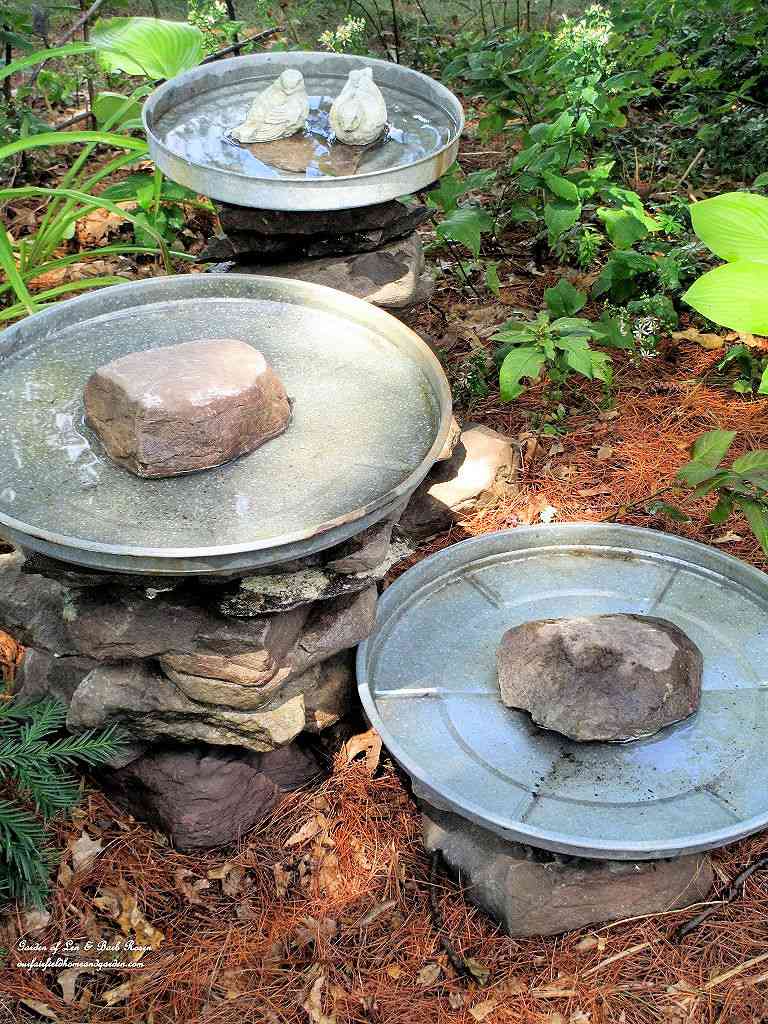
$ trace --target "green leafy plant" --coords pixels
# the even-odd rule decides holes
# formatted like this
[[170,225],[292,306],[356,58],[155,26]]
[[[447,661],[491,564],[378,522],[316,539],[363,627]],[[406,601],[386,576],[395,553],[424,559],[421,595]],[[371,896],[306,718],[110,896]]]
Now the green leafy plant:
[[715,369],[720,372],[731,366],[735,366],[738,370],[738,375],[731,385],[734,391],[743,394],[751,394],[756,392],[761,395],[768,395],[768,357],[760,350],[756,350],[744,344],[739,344],[731,347],[726,354],[716,365]]
[[188,23],[141,17],[103,19],[97,22],[91,34],[90,42],[99,55],[99,60],[107,70],[143,76],[152,80],[169,79],[198,65],[205,56],[205,41],[200,29]]
[[560,385],[573,373],[601,381],[608,390],[612,381],[612,364],[609,354],[590,348],[590,342],[596,340],[609,344],[614,341],[615,325],[606,322],[594,323],[574,315],[585,305],[586,295],[576,289],[564,278],[557,285],[544,293],[548,310],[541,312],[533,321],[510,319],[492,339],[500,344],[495,357],[499,367],[499,384],[502,401],[513,401],[525,391],[522,381],[535,379],[545,371],[552,385]]
[[692,459],[680,469],[677,476],[682,483],[693,488],[693,497],[701,497],[715,492],[719,498],[708,518],[715,525],[722,525],[736,508],[744,514],[763,551],[768,555],[768,450],[755,450],[736,458],[729,467],[723,465],[736,435],[735,431],[714,430],[701,435],[692,446]]
[[702,275],[683,295],[683,300],[714,323],[738,331],[761,334],[768,334],[768,197],[738,192],[724,194],[695,204],[691,208],[691,219],[697,235],[714,254],[727,262]]
[[61,735],[67,712],[66,705],[56,701],[44,701],[21,705],[12,700],[0,705],[0,777],[12,795],[0,799],[0,903],[15,900],[22,904],[42,905],[48,890],[50,869],[55,855],[47,843],[45,822],[76,805],[80,797],[80,782],[71,770],[78,765],[97,765],[110,759],[119,751],[122,740],[114,726],[98,733],[90,731],[74,735]]
[[[105,275],[66,282],[32,295],[29,283],[40,276],[74,263],[116,254],[139,253],[161,256],[166,272],[173,272],[168,242],[174,240],[182,224],[179,208],[171,209],[163,202],[163,183],[159,171],[152,179],[151,190],[138,187],[132,196],[140,207],[137,213],[118,206],[107,191],[94,194],[102,181],[147,156],[147,142],[130,134],[140,126],[140,107],[152,86],[142,84],[126,96],[112,92],[98,95],[93,109],[100,124],[100,131],[49,131],[19,138],[0,147],[0,161],[41,148],[53,150],[63,145],[83,145],[56,188],[24,186],[0,190],[0,201],[11,201],[39,195],[48,199],[47,208],[33,235],[14,240],[0,224],[0,263],[7,280],[0,284],[0,300],[7,304],[0,312],[0,322],[12,320],[34,312],[68,293],[123,282],[118,275]],[[173,76],[198,62],[204,54],[200,30],[185,24],[148,18],[111,19],[97,23],[89,43],[73,44],[29,54],[0,70],[0,79],[52,57],[97,52],[108,67],[151,78]],[[74,234],[76,222],[95,209],[107,209],[133,225],[135,244],[117,244],[61,255],[59,250]],[[119,150],[117,155],[91,166],[102,145]],[[173,252],[175,258],[193,259],[185,252]],[[15,294],[16,302],[7,303],[9,293]]]

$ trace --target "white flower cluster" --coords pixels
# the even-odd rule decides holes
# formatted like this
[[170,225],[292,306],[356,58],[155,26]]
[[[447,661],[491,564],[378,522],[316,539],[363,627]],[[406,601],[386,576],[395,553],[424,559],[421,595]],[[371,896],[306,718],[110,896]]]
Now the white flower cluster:
[[204,32],[216,28],[228,18],[227,10],[224,0],[188,0],[188,13],[187,18],[189,23],[194,25]]
[[335,30],[328,30],[322,33],[319,38],[320,44],[326,49],[333,52],[344,52],[348,49],[359,44],[362,40],[366,25],[364,18],[356,18],[349,15],[344,22],[338,25]]

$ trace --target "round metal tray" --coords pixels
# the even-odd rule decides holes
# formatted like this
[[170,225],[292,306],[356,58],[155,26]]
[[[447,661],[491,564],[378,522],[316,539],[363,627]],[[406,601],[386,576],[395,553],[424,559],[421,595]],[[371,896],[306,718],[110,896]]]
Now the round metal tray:
[[[512,840],[568,854],[597,858],[654,859],[718,847],[768,826],[768,576],[709,547],[661,533],[624,526],[579,523],[526,528],[480,536],[440,551],[406,572],[380,599],[374,633],[359,649],[357,667],[360,695],[368,717],[391,752],[413,779],[415,793],[434,805],[454,811]],[[700,646],[704,657],[703,694],[698,713],[652,737],[625,744],[577,743],[535,726],[527,714],[503,707],[498,690],[495,651],[506,628],[534,619],[619,612],[650,614],[674,621]]]
[[[445,442],[451,414],[450,391],[440,364],[422,340],[397,319],[365,302],[326,287],[283,279],[235,274],[159,278],[108,288],[56,305],[17,324],[0,334],[0,532],[19,545],[78,564],[123,572],[181,574],[226,573],[278,563],[330,547],[382,519],[399,506],[425,475]],[[168,479],[139,479],[110,461],[83,420],[82,389],[94,369],[128,352],[209,337],[239,338],[261,350],[283,381],[295,405],[288,431],[251,454],[218,468]]]
[[[448,89],[425,75],[394,63],[362,57],[314,52],[270,52],[213,62],[185,73],[161,85],[143,106],[143,120],[152,159],[171,179],[209,197],[242,206],[285,211],[329,211],[382,203],[425,187],[443,175],[456,158],[464,117],[460,102]],[[391,129],[387,142],[367,153],[356,175],[331,177],[312,170],[303,176],[281,171],[259,161],[251,152],[228,141],[226,133],[243,121],[254,96],[274,80],[286,67],[300,68],[304,76],[313,111],[326,108],[340,92],[351,69],[370,67],[386,101]]]

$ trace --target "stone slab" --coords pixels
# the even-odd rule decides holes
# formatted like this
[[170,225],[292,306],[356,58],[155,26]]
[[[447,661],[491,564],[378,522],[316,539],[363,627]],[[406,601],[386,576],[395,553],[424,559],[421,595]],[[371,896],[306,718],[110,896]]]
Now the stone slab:
[[706,899],[714,879],[708,854],[653,861],[602,861],[559,856],[508,841],[454,814],[423,805],[423,840],[427,852],[439,851],[451,872],[459,877],[465,896],[502,924],[511,937],[553,935],[595,924],[678,909]]

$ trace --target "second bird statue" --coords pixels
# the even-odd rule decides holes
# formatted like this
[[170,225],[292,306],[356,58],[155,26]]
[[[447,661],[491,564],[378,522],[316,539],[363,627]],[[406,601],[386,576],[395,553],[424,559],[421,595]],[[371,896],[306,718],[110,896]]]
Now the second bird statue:
[[387,110],[383,95],[373,80],[373,73],[371,68],[352,70],[343,89],[331,107],[329,116],[330,126],[337,140],[348,145],[359,146],[369,145],[377,140],[383,133],[387,123]]
[[286,69],[273,83],[257,95],[253,101],[245,121],[231,132],[232,138],[243,144],[271,142],[294,135],[303,128],[309,115],[309,100],[301,72],[295,69]]

